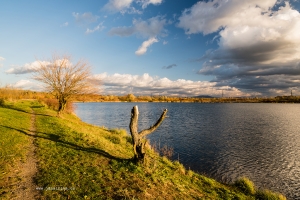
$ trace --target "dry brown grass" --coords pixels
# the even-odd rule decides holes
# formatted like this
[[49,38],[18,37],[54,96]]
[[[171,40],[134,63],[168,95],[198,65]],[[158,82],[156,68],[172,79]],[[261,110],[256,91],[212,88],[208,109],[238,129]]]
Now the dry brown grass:
[[152,149],[160,155],[163,156],[168,157],[166,158],[170,159],[172,158],[174,154],[174,150],[173,148],[166,145],[165,145],[162,147],[161,148],[159,143],[158,145],[155,141],[155,143],[151,144]]

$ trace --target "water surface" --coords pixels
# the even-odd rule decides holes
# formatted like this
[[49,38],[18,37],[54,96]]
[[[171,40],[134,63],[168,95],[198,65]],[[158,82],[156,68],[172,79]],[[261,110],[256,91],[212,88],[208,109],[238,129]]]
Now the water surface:
[[138,104],[139,110],[139,130],[147,128],[157,120],[164,109],[168,109],[167,117],[157,131],[148,136],[151,142],[161,146],[166,145],[175,149],[173,159],[179,159],[186,167],[222,181],[231,182],[242,176],[249,177],[259,187],[266,188],[283,193],[290,199],[300,200],[300,108],[300,104],[211,104],[189,103],[77,103],[76,113],[82,120],[93,124],[110,128],[125,128],[129,134],[130,113],[133,106]]

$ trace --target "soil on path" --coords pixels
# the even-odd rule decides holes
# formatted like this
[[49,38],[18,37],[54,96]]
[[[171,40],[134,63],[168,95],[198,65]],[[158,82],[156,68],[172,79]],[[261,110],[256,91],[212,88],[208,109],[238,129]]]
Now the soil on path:
[[35,156],[36,147],[34,143],[36,130],[36,126],[35,124],[36,120],[36,116],[33,110],[32,109],[31,122],[30,135],[34,136],[33,137],[28,137],[29,140],[28,151],[25,162],[21,162],[18,167],[20,172],[17,176],[21,179],[18,183],[13,194],[13,199],[16,200],[30,200],[39,199],[40,195],[39,191],[37,190],[37,186],[35,182],[35,178],[38,170],[37,167],[37,160]]

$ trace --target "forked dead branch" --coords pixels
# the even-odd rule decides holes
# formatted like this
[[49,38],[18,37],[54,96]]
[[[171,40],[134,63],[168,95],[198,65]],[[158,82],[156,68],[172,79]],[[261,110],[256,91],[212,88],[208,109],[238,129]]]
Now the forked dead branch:
[[139,132],[138,131],[138,117],[139,113],[138,110],[138,106],[134,106],[132,109],[131,114],[131,119],[130,124],[129,126],[132,137],[133,146],[134,150],[134,159],[135,161],[143,163],[144,161],[145,156],[146,152],[146,148],[145,146],[147,142],[147,140],[145,140],[145,136],[155,131],[161,124],[165,118],[166,117],[167,109],[164,110],[160,117],[155,124],[148,129],[143,130]]

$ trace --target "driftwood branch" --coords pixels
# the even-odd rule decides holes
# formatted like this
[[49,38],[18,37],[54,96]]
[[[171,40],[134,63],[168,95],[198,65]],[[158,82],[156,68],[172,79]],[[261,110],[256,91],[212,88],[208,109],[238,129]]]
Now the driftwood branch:
[[137,161],[141,161],[143,162],[145,155],[145,146],[146,142],[144,139],[145,136],[155,131],[161,124],[165,118],[167,111],[167,109],[164,110],[157,122],[148,129],[146,129],[140,132],[138,132],[138,114],[139,116],[138,107],[136,106],[134,106],[131,111],[131,120],[129,126],[132,138],[133,145],[134,151],[134,159]]

